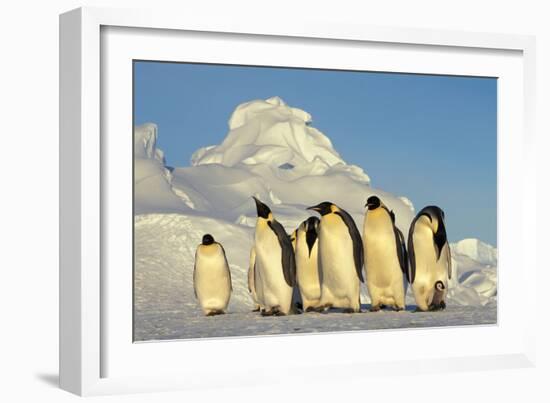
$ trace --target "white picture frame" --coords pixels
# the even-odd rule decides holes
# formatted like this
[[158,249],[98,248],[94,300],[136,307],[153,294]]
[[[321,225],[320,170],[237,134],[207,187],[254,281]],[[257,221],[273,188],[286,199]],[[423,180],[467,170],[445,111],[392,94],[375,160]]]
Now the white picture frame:
[[[526,211],[533,203],[535,182],[527,180],[535,170],[535,160],[527,158],[534,148],[532,117],[534,106],[534,39],[528,36],[400,28],[373,27],[306,19],[300,25],[280,24],[268,20],[210,19],[145,10],[123,10],[81,7],[60,16],[60,384],[63,389],[81,395],[124,393],[280,382],[292,379],[293,370],[313,367],[326,369],[337,368],[367,376],[376,372],[375,363],[392,373],[430,372],[432,367],[447,371],[533,366],[534,360],[534,313],[515,314],[511,286],[512,267],[520,268],[522,275],[512,280],[516,287],[536,275],[533,248],[525,234],[536,230],[535,215]],[[115,220],[132,218],[128,200],[128,157],[131,153],[130,138],[114,134],[114,128],[127,129],[128,82],[124,74],[129,59],[181,60],[181,52],[193,52],[193,61],[231,61],[242,64],[274,64],[267,53],[255,52],[248,56],[233,48],[232,52],[206,55],[202,46],[209,46],[204,38],[212,38],[213,42],[237,40],[249,44],[292,48],[289,43],[309,48],[313,68],[330,62],[313,57],[323,52],[311,50],[311,43],[343,53],[333,63],[353,63],[356,52],[377,52],[376,64],[368,62],[372,70],[396,69],[404,55],[421,54],[425,57],[410,57],[402,72],[499,76],[499,197],[499,322],[497,326],[374,332],[355,332],[317,336],[279,336],[192,341],[133,344],[127,333],[132,311],[126,311],[132,286],[127,277],[108,270],[111,260],[119,261],[127,274],[128,256],[112,247],[109,239],[117,239],[124,251],[131,245],[124,222],[111,225]],[[383,355],[371,349],[353,349],[365,342],[365,333],[378,346],[388,343],[406,346],[405,338],[417,340],[423,347],[415,351],[404,347]],[[275,378],[263,374],[266,365],[250,360],[261,353],[271,368],[283,368]],[[123,150],[126,143],[128,149],[119,166],[125,167],[119,172],[114,170],[111,149]],[[479,345],[460,348],[452,347],[452,339],[483,340]],[[214,370],[206,365],[211,357],[230,364]],[[339,353],[317,354],[321,343],[327,351],[327,346],[339,346]],[[304,370],[303,380],[313,375],[317,381],[333,371],[316,371],[310,375]],[[307,365],[292,360],[292,352],[299,350]],[[536,297],[532,286],[523,303],[534,303]],[[174,45],[192,34],[186,50]],[[510,199],[512,182],[520,189],[512,204]],[[104,78],[108,75],[121,79],[114,82]],[[169,359],[185,353],[185,360]],[[424,347],[435,344],[436,352]],[[112,298],[114,290],[121,298]]]

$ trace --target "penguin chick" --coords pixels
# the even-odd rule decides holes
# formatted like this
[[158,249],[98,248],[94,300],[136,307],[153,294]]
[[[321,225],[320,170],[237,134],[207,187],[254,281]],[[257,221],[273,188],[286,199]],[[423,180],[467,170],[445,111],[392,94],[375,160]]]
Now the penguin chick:
[[445,286],[443,282],[438,280],[435,284],[434,287],[434,295],[431,303],[429,309],[431,311],[443,310],[446,308],[445,297]]

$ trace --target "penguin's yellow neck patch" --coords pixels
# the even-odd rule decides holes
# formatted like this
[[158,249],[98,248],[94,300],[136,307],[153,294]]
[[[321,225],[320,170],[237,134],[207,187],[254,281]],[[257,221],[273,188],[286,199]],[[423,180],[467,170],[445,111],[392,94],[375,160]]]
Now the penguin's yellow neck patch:
[[432,232],[435,232],[433,228],[434,226],[426,216],[421,216],[418,220],[415,225],[415,229],[418,230],[424,230]]
[[373,210],[367,210],[367,216],[368,220],[372,223],[380,222],[385,224],[386,223],[385,219],[390,220],[391,220],[388,213],[387,214],[386,210],[381,207],[380,207]]
[[334,213],[340,210],[336,205],[332,204],[330,208],[331,209],[331,213]]
[[375,218],[378,217],[382,216],[385,211],[383,208],[380,207],[373,210],[368,210],[369,217],[370,216],[371,216]]
[[206,245],[201,244],[199,247],[201,253],[206,254],[211,254],[217,251],[217,245],[216,243],[212,243],[214,244]]
[[268,226],[268,223],[273,221],[273,216],[270,212],[267,219],[262,218],[258,218],[257,223],[257,228],[264,228]]

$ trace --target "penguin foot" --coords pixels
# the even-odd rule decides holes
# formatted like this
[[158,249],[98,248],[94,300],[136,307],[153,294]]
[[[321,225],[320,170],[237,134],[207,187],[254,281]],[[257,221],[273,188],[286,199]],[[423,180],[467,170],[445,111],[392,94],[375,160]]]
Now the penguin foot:
[[399,312],[404,310],[405,308],[406,307],[402,307],[395,305],[394,304],[393,309],[394,311]]
[[279,306],[275,306],[268,310],[265,310],[265,309],[261,311],[261,315],[264,316],[284,316],[285,314],[285,313],[281,311]]
[[353,308],[344,308],[342,312],[345,313],[349,314],[352,313],[359,313],[360,311],[361,310],[357,310]]
[[375,306],[370,306],[372,307],[368,310],[371,312],[377,312],[381,310],[381,305],[373,305]]
[[207,316],[215,316],[224,314],[226,313],[222,310],[213,310],[209,311],[206,315]]
[[327,303],[323,305],[323,311],[325,312],[329,310],[333,307],[333,304],[331,303]]
[[260,307],[259,306],[255,308],[251,311],[254,312],[259,312],[260,311]]
[[287,315],[285,313],[281,311],[279,306],[274,306],[276,307],[272,307],[271,311],[273,316],[283,316]]
[[296,309],[298,308],[294,308],[292,309],[291,309],[289,313],[292,314],[296,315],[300,315],[304,313],[304,311],[302,310]]
[[429,311],[437,311],[444,310],[446,307],[446,303],[443,301],[442,301],[438,304],[431,304],[429,308]]
[[316,312],[318,308],[310,306],[308,306],[305,310],[306,313],[312,312]]

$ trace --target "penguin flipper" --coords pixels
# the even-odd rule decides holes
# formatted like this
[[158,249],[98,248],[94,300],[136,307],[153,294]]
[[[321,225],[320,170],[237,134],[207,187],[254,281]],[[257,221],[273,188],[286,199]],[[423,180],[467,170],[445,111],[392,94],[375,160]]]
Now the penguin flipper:
[[437,259],[438,261],[442,253],[443,249],[448,242],[447,241],[447,237],[445,227],[443,221],[439,218],[438,228],[433,237],[436,248]]
[[394,232],[396,240],[396,244],[397,254],[400,266],[403,273],[408,277],[408,263],[407,252],[405,247],[405,243],[403,234],[394,224]]
[[195,256],[195,260],[193,272],[193,285],[194,295],[197,300],[198,296],[197,298],[196,282],[196,278],[195,280],[196,272],[196,258]]
[[256,254],[254,245],[251,249],[249,261],[248,283],[248,290],[251,294],[254,287],[254,276],[256,268]]
[[230,270],[226,255],[225,251],[223,247],[220,243],[217,243],[220,247],[223,254],[226,266],[228,270],[228,273],[230,285],[230,290],[233,291],[231,274],[231,270]]
[[294,250],[290,238],[281,224],[275,220],[267,222],[269,226],[277,236],[281,248],[282,264],[284,277],[287,284],[292,287],[295,285],[295,278],[296,274],[295,261]]
[[352,241],[353,247],[354,261],[357,274],[360,281],[364,283],[363,272],[362,274],[363,256],[363,244],[361,238],[361,236],[353,219],[346,211],[341,209],[335,212],[335,214],[339,215],[342,219],[347,227]]
[[252,275],[252,270],[255,270],[255,267],[249,267],[249,271],[247,285],[249,294],[250,293],[252,293]]
[[448,279],[450,280],[452,276],[452,264],[451,251],[448,243],[446,243],[443,248],[443,253],[445,256],[448,274]]
[[408,237],[407,247],[408,253],[409,262],[408,269],[408,280],[410,284],[413,284],[415,277],[416,266],[413,236],[415,224],[419,216],[415,217],[410,226]]

